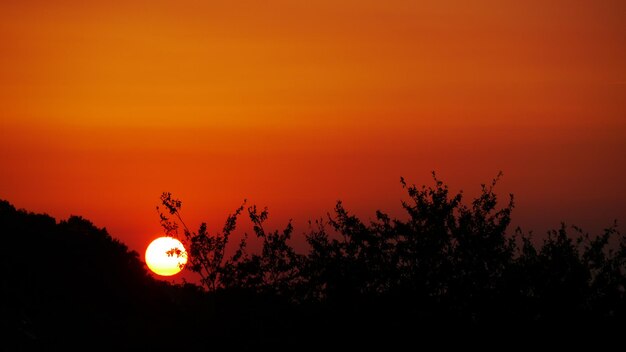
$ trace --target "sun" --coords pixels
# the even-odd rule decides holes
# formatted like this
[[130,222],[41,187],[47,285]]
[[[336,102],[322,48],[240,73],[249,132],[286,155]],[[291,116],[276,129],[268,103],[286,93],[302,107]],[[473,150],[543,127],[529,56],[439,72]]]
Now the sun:
[[150,270],[159,275],[164,276],[171,276],[179,273],[187,262],[187,254],[183,245],[178,239],[167,236],[156,238],[146,249],[145,257],[145,261]]

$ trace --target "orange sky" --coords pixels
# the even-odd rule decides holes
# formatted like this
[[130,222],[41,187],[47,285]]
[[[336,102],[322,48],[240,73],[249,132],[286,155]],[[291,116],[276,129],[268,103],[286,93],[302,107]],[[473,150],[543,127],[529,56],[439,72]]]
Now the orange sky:
[[270,216],[280,225],[289,217],[301,223],[330,211],[338,199],[367,218],[377,209],[396,211],[404,194],[399,183],[400,176],[417,185],[428,182],[432,169],[455,190],[463,189],[471,196],[502,169],[501,194],[514,193],[518,199],[514,222],[541,233],[565,220],[595,230],[608,226],[616,218],[626,222],[626,1],[611,1],[337,1],[130,1],[119,4],[109,1],[3,1],[0,5],[0,197],[22,208],[64,218],[72,214],[84,215],[141,253],[160,228],[154,208],[162,191],[169,191],[181,198],[190,224],[208,221],[210,229],[217,229],[242,200],[270,207]]

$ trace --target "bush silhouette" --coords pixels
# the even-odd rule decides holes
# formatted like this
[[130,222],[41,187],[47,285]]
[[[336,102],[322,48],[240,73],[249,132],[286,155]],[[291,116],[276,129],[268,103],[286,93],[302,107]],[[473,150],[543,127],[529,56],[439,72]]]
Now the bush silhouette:
[[[210,292],[236,290],[272,296],[300,307],[328,310],[329,314],[348,316],[357,321],[374,321],[393,312],[408,317],[416,324],[487,324],[516,323],[551,324],[557,322],[570,325],[592,322],[625,322],[626,239],[614,225],[598,236],[589,236],[579,228],[563,226],[550,232],[542,245],[533,245],[530,236],[519,229],[510,233],[511,215],[514,207],[513,194],[502,207],[494,190],[500,175],[488,185],[483,185],[478,196],[465,205],[462,192],[453,193],[433,174],[434,185],[417,187],[400,180],[409,198],[402,203],[406,219],[393,218],[378,210],[375,219],[368,224],[353,215],[339,201],[328,218],[312,222],[306,237],[308,252],[300,255],[288,244],[294,230],[289,222],[283,231],[268,232],[262,225],[268,216],[267,209],[259,211],[255,205],[247,208],[256,236],[262,240],[260,253],[248,253],[246,235],[230,258],[224,258],[224,251],[243,206],[228,217],[222,234],[208,235],[204,223],[196,233],[184,226],[184,238],[196,259],[190,269],[201,274],[205,288]],[[169,213],[160,215],[165,228],[173,234],[181,221],[181,202],[165,192],[161,201]]]
[[[161,197],[160,220],[167,233],[183,240],[190,256],[186,269],[199,274],[201,287],[191,283],[176,285],[153,279],[137,253],[78,215],[59,222],[49,216],[16,209],[6,201],[0,201],[0,226],[3,236],[1,326],[7,333],[6,349],[38,349],[96,345],[108,348],[188,348],[201,349],[224,347],[239,350],[257,350],[265,348],[317,349],[332,346],[351,348],[372,348],[375,343],[416,346],[444,333],[449,336],[468,332],[482,336],[504,333],[518,340],[541,336],[542,329],[559,338],[556,329],[565,329],[569,335],[583,328],[586,335],[598,330],[626,326],[626,239],[614,224],[596,237],[566,224],[548,233],[542,243],[532,240],[532,234],[509,228],[514,204],[512,195],[502,205],[495,191],[498,178],[483,186],[479,195],[467,202],[462,192],[452,193],[445,184],[433,175],[433,185],[418,187],[400,181],[408,196],[402,204],[405,214],[397,218],[378,210],[373,220],[363,221],[339,202],[327,217],[312,222],[304,236],[306,250],[299,253],[290,244],[295,231],[290,221],[280,230],[267,230],[268,209],[243,204],[228,216],[220,233],[210,234],[205,223],[193,231],[182,221],[181,202],[165,192]],[[249,249],[247,234],[237,243],[230,243],[242,213],[249,218],[260,247]],[[531,327],[539,335],[524,333]],[[445,345],[449,338],[435,341]]]

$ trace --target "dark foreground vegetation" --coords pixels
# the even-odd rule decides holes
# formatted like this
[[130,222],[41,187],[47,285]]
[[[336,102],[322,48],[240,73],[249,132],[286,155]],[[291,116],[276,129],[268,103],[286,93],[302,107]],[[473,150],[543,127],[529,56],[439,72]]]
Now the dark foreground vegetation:
[[[264,228],[268,210],[242,206],[229,216],[221,233],[209,234],[204,223],[196,230],[189,229],[181,219],[181,202],[167,193],[162,195],[161,222],[168,234],[180,238],[189,250],[189,262],[186,268],[200,274],[202,287],[192,284],[174,285],[151,278],[140,256],[83,218],[73,217],[59,223],[49,216],[17,210],[6,201],[0,201],[0,227],[2,235],[2,329],[9,337],[4,346],[23,348],[74,345],[89,348],[193,348],[210,351],[219,346],[237,350],[261,348],[327,349],[340,344],[349,347],[371,347],[377,344],[417,346],[437,335],[470,332],[473,336],[500,334],[526,340],[534,334],[562,337],[556,330],[569,332],[564,338],[571,341],[576,332],[606,332],[626,328],[626,238],[613,226],[592,237],[576,227],[562,227],[548,233],[540,244],[534,244],[527,234],[509,228],[513,203],[512,197],[501,207],[491,184],[483,187],[480,196],[467,202],[436,179],[431,187],[414,187],[402,182],[408,193],[405,219],[396,219],[378,210],[375,221],[363,222],[338,203],[328,218],[313,222],[306,235],[309,251],[298,254],[290,244],[293,229],[290,223],[278,231]],[[247,248],[247,236],[240,243],[228,243],[238,221],[246,212],[262,245],[257,252]],[[444,346],[450,339],[436,341]]]

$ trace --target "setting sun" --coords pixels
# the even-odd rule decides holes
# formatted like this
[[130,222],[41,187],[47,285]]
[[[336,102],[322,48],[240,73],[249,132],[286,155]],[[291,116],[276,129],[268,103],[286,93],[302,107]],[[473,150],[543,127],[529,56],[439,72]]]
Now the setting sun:
[[187,254],[183,245],[180,241],[175,238],[164,236],[165,237],[160,237],[151,242],[146,251],[145,256],[146,265],[155,273],[162,276],[171,276],[179,273],[187,262]]

